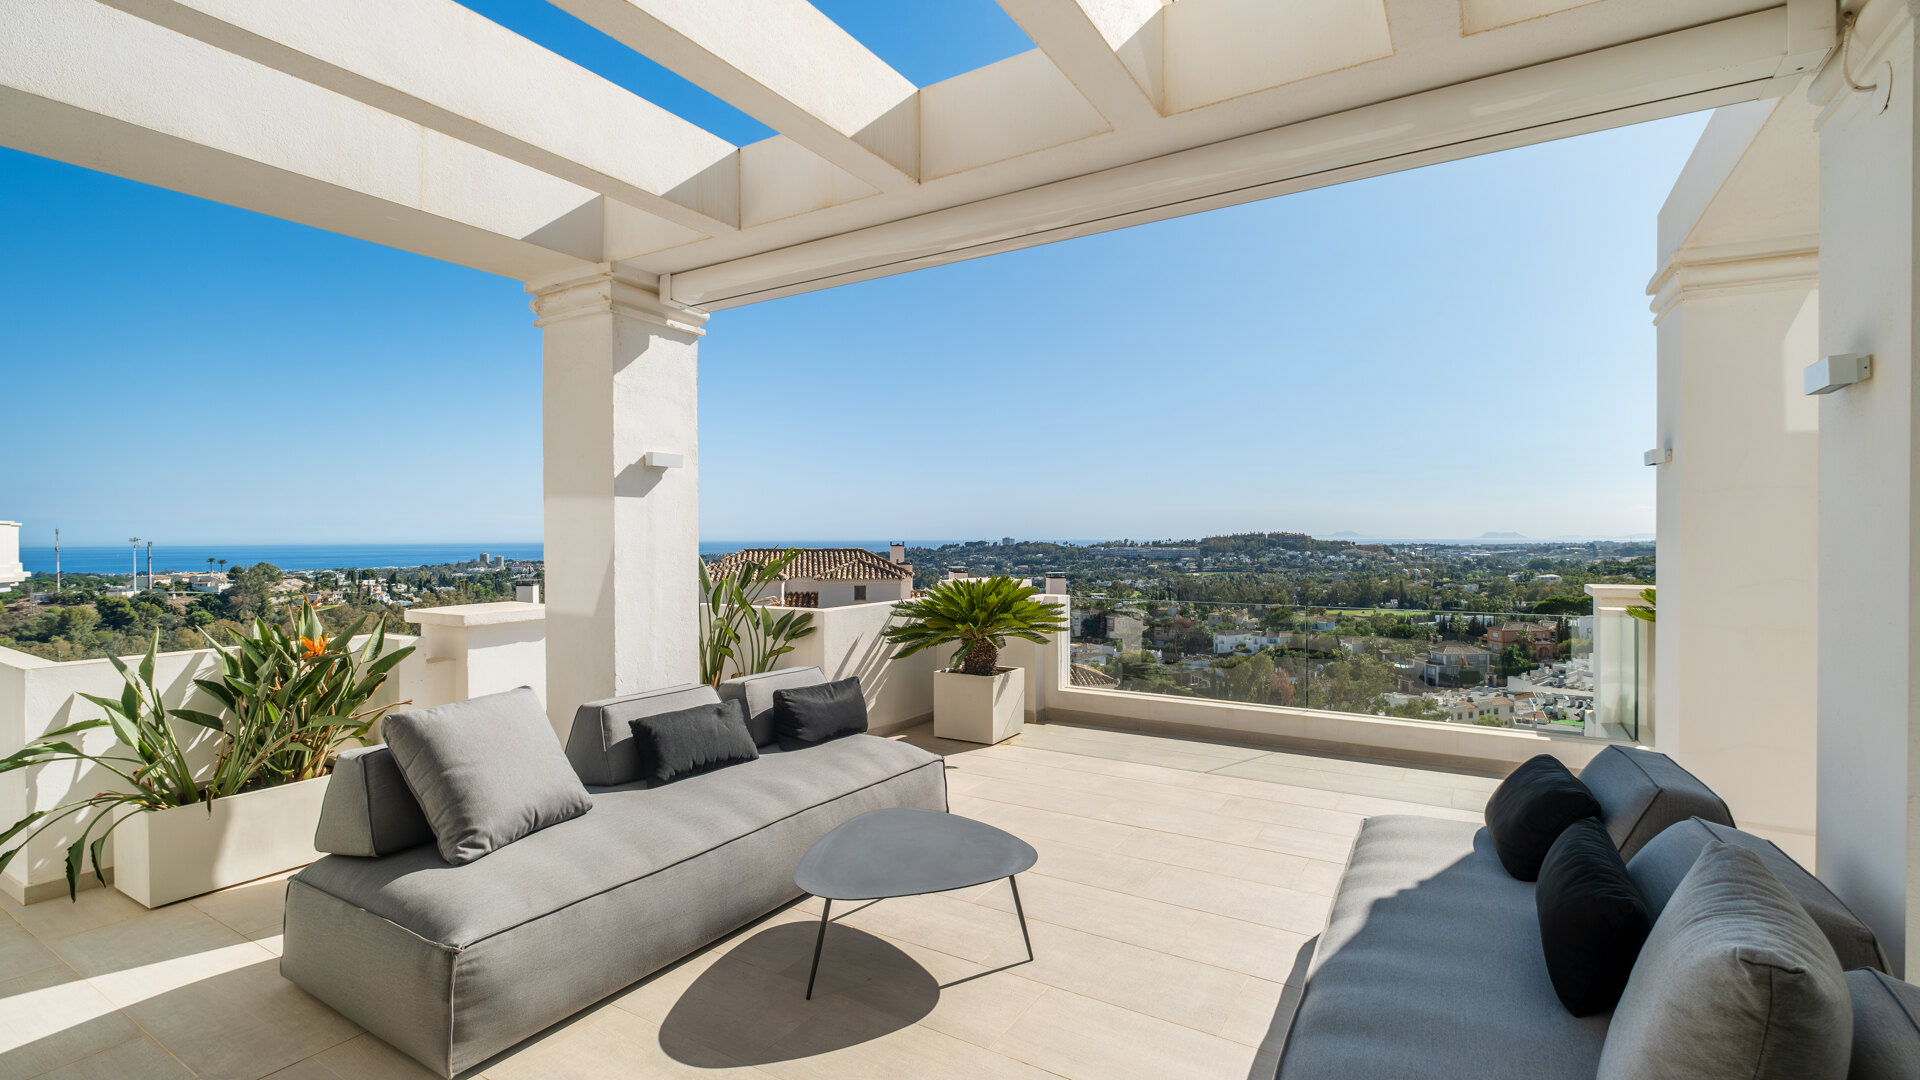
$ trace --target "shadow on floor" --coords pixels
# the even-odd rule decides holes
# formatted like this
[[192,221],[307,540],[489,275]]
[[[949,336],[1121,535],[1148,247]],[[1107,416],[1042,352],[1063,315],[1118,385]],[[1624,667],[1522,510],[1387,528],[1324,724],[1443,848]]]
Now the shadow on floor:
[[[929,1014],[939,999],[940,985],[915,960],[882,938],[833,922],[828,928],[813,999],[805,999],[805,986],[817,930],[815,923],[787,923],[769,927],[738,943],[689,985],[660,1025],[660,1046],[674,1059],[699,1068],[725,1064],[762,1064],[815,1056],[876,1039],[910,1025]],[[708,1046],[723,1052],[732,1062],[717,1062]]]
[[1278,1006],[1249,1073],[1248,1080],[1275,1080],[1290,1030],[1301,1000],[1306,979],[1319,940],[1317,935],[1306,941],[1297,952]]

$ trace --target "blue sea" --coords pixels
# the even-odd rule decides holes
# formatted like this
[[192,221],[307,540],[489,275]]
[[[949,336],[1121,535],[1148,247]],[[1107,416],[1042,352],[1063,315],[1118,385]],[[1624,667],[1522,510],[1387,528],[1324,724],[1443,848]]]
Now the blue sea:
[[[209,559],[225,560],[227,567],[267,562],[286,570],[314,570],[352,568],[394,568],[476,561],[482,553],[517,560],[542,560],[542,543],[480,542],[459,544],[258,544],[166,546],[156,543],[152,549],[152,565],[155,572],[207,570]],[[59,567],[67,573],[130,574],[135,568],[132,545],[62,546]],[[889,541],[858,540],[756,541],[701,541],[701,554],[722,554],[747,547],[860,547],[886,552]],[[21,560],[28,572],[52,574],[56,567],[53,547],[22,547]],[[910,545],[936,547],[953,541],[909,540]],[[139,571],[146,570],[146,547],[139,547]]]

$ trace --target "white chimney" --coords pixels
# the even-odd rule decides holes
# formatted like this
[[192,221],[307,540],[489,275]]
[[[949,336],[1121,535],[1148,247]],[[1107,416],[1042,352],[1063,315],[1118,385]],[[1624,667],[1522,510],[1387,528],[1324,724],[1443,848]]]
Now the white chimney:
[[540,603],[540,586],[535,582],[515,582],[515,600],[524,603]]
[[1046,575],[1044,592],[1048,595],[1068,595],[1066,574],[1062,573],[1050,573]]
[[892,564],[905,565],[906,545],[902,542],[892,542],[889,546],[889,559]]

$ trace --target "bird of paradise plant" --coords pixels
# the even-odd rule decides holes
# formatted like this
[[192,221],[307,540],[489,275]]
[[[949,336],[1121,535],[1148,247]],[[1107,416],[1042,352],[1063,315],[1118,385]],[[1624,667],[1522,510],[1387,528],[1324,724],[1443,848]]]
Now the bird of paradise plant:
[[[194,679],[195,685],[222,705],[221,714],[167,705],[154,679],[159,632],[136,668],[111,657],[125,684],[118,699],[81,693],[106,716],[74,722],[48,732],[0,761],[0,773],[62,761],[93,765],[123,782],[120,789],[104,791],[26,816],[1,832],[0,872],[29,842],[60,821],[79,816],[85,825],[66,853],[66,877],[72,897],[84,859],[104,885],[99,858],[108,835],[133,813],[189,806],[259,788],[314,778],[326,772],[339,748],[362,737],[381,716],[399,704],[368,707],[367,702],[413,646],[385,652],[384,624],[377,625],[359,651],[350,647],[365,621],[329,636],[311,605],[303,605],[285,629],[258,619],[227,647],[208,637],[220,662],[219,677]],[[89,752],[75,736],[110,728],[117,743],[107,750]],[[201,745],[208,737],[219,741],[211,767],[195,767]]]
[[730,665],[735,675],[756,674],[771,670],[779,657],[793,651],[793,642],[814,633],[812,613],[788,609],[776,617],[770,604],[756,602],[767,586],[779,581],[783,572],[798,558],[799,550],[790,548],[783,554],[763,564],[744,562],[730,574],[713,575],[704,560],[698,565],[702,597],[700,651],[702,680],[713,686],[724,680]]
[[413,652],[413,645],[385,652],[385,622],[378,622],[358,651],[350,646],[367,621],[363,618],[344,631],[329,635],[312,604],[303,603],[285,628],[256,617],[247,635],[236,634],[228,647],[208,636],[222,667],[218,679],[196,679],[195,683],[230,713],[233,736],[216,765],[216,775],[256,776],[266,783],[298,782],[324,774],[341,747],[364,737],[374,723],[395,705],[369,707],[367,703],[393,668]]

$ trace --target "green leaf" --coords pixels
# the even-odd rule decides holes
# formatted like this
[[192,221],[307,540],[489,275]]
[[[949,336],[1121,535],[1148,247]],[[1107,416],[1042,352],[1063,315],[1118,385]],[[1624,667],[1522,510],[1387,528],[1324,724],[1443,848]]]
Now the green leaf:
[[226,724],[222,719],[200,711],[181,708],[171,710],[170,715],[216,732],[226,733]]
[[[36,821],[46,816],[49,811],[36,811],[29,814],[0,834],[0,845],[4,845],[16,835]],[[0,862],[0,867],[4,867],[4,863]]]
[[84,852],[85,837],[76,841],[69,847],[65,863],[65,874],[70,894],[70,900],[77,900],[77,885],[78,873]]

